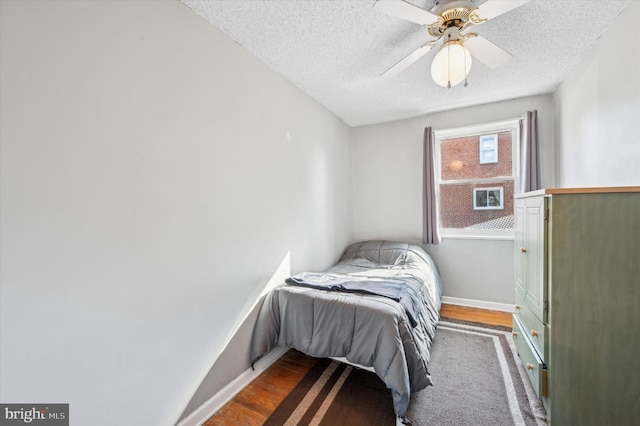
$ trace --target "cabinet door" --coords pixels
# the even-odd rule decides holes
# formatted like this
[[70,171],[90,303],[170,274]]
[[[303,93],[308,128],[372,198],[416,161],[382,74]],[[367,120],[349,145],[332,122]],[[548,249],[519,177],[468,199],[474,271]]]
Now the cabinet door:
[[515,225],[515,239],[514,243],[515,251],[515,274],[516,306],[516,314],[521,309],[525,301],[527,290],[526,286],[527,272],[527,258],[525,254],[527,242],[526,244],[525,233],[526,203],[524,199],[516,199],[514,205]]
[[546,287],[546,277],[545,273],[546,267],[546,228],[545,212],[547,201],[547,197],[540,196],[525,199],[526,204],[525,215],[524,244],[522,253],[525,258],[526,268],[526,289],[525,304],[542,323],[546,322],[545,313]]

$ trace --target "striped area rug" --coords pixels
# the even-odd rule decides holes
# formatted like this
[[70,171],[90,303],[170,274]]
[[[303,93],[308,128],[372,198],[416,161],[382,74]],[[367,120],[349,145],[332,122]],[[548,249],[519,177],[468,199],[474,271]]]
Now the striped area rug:
[[[489,328],[476,324],[447,320],[439,323],[429,366],[435,385],[413,394],[408,414],[413,425],[467,425],[471,426],[486,425],[496,426],[509,425],[538,426],[546,424],[544,410],[533,392],[520,363],[516,362],[517,354],[511,338],[511,331],[503,328]],[[376,375],[368,371],[328,359],[319,359],[316,364],[268,419],[265,425],[347,425],[352,426],[397,425],[390,392]]]

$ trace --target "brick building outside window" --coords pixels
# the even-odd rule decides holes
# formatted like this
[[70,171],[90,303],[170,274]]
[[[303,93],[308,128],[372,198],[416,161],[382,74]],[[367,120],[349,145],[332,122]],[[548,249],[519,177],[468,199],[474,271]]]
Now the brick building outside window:
[[482,127],[436,132],[437,197],[439,202],[439,218],[441,227],[446,230],[514,230],[513,203],[517,166],[516,140],[518,136],[517,121],[489,125]]

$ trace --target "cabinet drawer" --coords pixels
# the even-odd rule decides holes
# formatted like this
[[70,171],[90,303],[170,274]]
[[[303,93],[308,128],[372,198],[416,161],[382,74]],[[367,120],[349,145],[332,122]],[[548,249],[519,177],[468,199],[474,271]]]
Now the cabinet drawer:
[[527,335],[524,331],[517,316],[513,315],[513,339],[521,361],[539,399],[546,395],[546,383],[542,383],[546,378],[545,376],[546,372],[543,373],[544,364],[533,347]]
[[522,331],[526,333],[528,338],[543,362],[547,362],[546,357],[545,345],[547,334],[547,326],[541,322],[525,304],[518,310],[516,310],[516,315],[520,321]]

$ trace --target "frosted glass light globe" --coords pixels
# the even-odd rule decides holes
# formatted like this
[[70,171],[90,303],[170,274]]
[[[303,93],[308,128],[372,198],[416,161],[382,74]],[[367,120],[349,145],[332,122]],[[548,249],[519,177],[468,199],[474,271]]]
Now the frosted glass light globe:
[[470,70],[472,62],[471,56],[467,50],[460,41],[456,40],[447,42],[443,45],[433,60],[431,68],[432,79],[439,85],[447,88],[449,83],[454,86],[464,81]]

